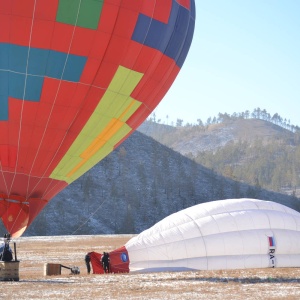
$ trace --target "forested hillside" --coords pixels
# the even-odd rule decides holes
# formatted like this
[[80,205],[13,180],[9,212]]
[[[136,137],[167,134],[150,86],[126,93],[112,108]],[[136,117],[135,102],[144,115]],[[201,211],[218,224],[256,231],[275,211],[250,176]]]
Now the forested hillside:
[[88,172],[64,190],[51,201],[28,229],[24,235],[53,235],[138,233],[148,228],[170,214],[185,208],[199,203],[221,199],[248,197],[275,201],[300,210],[299,199],[293,197],[267,191],[259,186],[253,186],[241,183],[235,180],[225,178],[190,159],[176,152],[139,132],[135,132],[132,136],[127,139],[121,146]]
[[231,142],[220,148],[214,153],[206,151],[198,152],[194,157],[195,161],[227,177],[271,190],[290,194],[299,195],[300,181],[300,145],[294,146],[284,144],[280,141],[275,140],[271,143],[264,144],[262,140],[258,140],[252,143],[240,141],[236,143]]
[[265,110],[255,109],[252,114],[246,112],[232,115],[220,114],[218,118],[210,118],[205,125],[200,119],[198,124],[193,125],[189,124],[182,126],[182,122],[177,122],[178,126],[174,127],[155,122],[151,119],[144,123],[139,130],[160,142],[183,154],[198,163],[228,178],[278,192],[300,196],[300,130],[298,126],[291,125],[288,120],[281,118],[278,113],[271,117]]

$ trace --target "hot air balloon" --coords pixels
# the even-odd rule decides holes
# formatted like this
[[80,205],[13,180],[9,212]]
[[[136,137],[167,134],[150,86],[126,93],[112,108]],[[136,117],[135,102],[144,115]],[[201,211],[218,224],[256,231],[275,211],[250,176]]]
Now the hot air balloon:
[[[283,205],[273,202],[246,198],[244,199],[232,199],[209,202],[197,205],[172,214],[128,241],[124,246],[110,253],[111,267],[112,272],[144,272],[175,271],[208,270],[287,267],[300,267],[300,213]],[[102,273],[101,268],[92,259],[94,273]],[[92,257],[97,257],[97,253],[93,253]]]
[[195,0],[151,0],[147,1],[115,0],[96,1],[92,0],[0,0],[0,7],[0,208],[0,216],[4,224],[13,237],[19,237],[52,198],[111,152],[138,127],[160,102],[176,78],[185,60],[191,44],[195,23]]

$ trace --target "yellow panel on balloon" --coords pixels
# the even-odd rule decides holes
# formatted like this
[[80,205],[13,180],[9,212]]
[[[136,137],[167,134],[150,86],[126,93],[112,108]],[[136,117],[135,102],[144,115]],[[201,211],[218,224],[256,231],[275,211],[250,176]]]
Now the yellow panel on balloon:
[[111,152],[113,151],[115,145],[125,137],[132,129],[126,122],[138,108],[142,103],[130,97],[130,95],[142,78],[143,74],[120,66],[119,67],[107,90],[92,115],[68,151],[53,172],[50,177],[54,179],[66,181],[70,183],[79,177]]

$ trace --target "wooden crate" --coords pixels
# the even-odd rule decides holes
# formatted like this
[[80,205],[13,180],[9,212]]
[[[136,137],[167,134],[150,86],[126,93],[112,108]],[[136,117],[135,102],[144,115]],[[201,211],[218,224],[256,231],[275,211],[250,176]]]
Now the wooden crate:
[[0,261],[0,281],[19,281],[19,261],[14,261],[8,262]]
[[54,275],[61,275],[61,266],[60,264],[46,263],[45,262],[44,269],[44,274],[45,276]]

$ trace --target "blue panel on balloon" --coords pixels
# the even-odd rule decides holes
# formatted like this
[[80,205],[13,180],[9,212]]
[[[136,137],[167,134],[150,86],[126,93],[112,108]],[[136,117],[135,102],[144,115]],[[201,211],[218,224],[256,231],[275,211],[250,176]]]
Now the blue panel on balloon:
[[165,28],[166,24],[165,24],[142,14],[140,14],[137,21],[136,25],[135,30],[132,36],[132,40],[134,40],[142,44],[144,44],[150,47],[161,51],[160,45],[160,41],[164,38],[165,38]]
[[169,19],[167,24],[151,18],[141,13],[138,18],[137,24],[133,33],[132,39],[142,44],[158,50],[176,61],[176,64],[180,67],[182,67],[192,40],[192,35],[195,24],[195,6],[193,0],[192,2],[191,11],[180,5],[174,0],[172,2],[172,7]]
[[5,71],[1,70],[0,71],[0,95],[8,95],[9,93],[9,73]]
[[24,95],[25,79],[25,75],[23,74],[11,72],[9,74],[9,96],[14,98],[23,99]]
[[8,120],[8,105],[7,96],[5,95],[0,95],[0,120]]
[[14,45],[10,45],[9,50],[9,70],[10,70],[14,72],[25,73],[26,71],[27,64],[28,58],[28,47]]
[[65,53],[53,51],[50,51],[48,61],[46,72],[46,76],[53,78],[61,79],[69,81],[77,82],[79,81],[84,67],[87,59],[88,58],[80,56],[72,55],[68,55]]
[[60,52],[50,51],[47,63],[46,76],[53,78],[61,79],[62,77],[63,72],[66,59],[66,54]]
[[8,97],[30,101],[39,101],[41,95],[45,76],[52,78],[75,82],[79,81],[87,60],[86,57],[46,49],[32,48],[4,43],[0,43],[0,121],[8,119]]
[[1,44],[0,42],[0,69],[5,70],[7,70],[9,67],[9,44]]
[[43,84],[44,80],[44,77],[32,76],[28,75],[30,76],[27,76],[26,85],[26,90],[24,98],[25,100],[36,101],[36,102],[39,101],[41,94]]
[[186,43],[184,43],[183,47],[180,53],[179,54],[177,59],[178,65],[180,65],[182,66],[186,58],[191,45],[194,31],[195,23],[195,19],[191,20],[190,21],[190,22],[187,35],[186,38]]
[[9,92],[8,91],[8,81],[9,83],[8,73],[0,70],[0,120],[7,120],[8,118],[8,96]]
[[169,33],[169,35],[172,35],[170,39],[169,43],[165,51],[166,54],[171,57],[175,59],[177,58],[178,54],[181,50],[185,42],[185,38],[187,34],[188,30],[189,22],[188,23],[189,17],[189,11],[185,9],[180,9],[177,14],[175,19],[174,20],[175,15],[173,13],[172,15],[172,19],[168,22],[171,22],[175,24],[173,28],[172,27],[173,32]]
[[50,51],[48,50],[32,48],[30,51],[29,56],[28,70],[27,72],[28,74],[32,74],[40,76],[45,76],[46,73],[47,63]]
[[67,60],[63,75],[63,80],[71,81],[75,82],[79,82],[82,72],[83,69],[86,63],[87,58],[85,57],[77,56],[73,55],[69,55],[67,59]]

